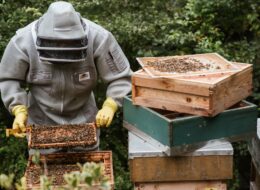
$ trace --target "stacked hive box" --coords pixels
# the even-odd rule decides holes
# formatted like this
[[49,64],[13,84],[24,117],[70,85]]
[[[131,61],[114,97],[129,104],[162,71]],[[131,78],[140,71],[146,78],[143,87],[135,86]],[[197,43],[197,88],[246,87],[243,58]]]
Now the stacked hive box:
[[249,144],[249,150],[251,154],[252,158],[251,176],[250,189],[251,190],[260,190],[260,119],[258,119],[257,132],[257,133],[256,137],[252,138],[252,139]]
[[[158,188],[162,190],[174,189],[176,186],[180,189],[203,189],[207,181],[212,179],[199,174],[196,179],[185,175],[178,175],[175,166],[179,163],[192,160],[185,165],[191,167],[183,169],[188,174],[193,175],[196,161],[203,162],[206,156],[195,157],[192,153],[187,160],[186,152],[196,152],[197,149],[214,140],[219,139],[227,139],[231,141],[235,141],[249,137],[255,134],[256,128],[257,109],[255,105],[245,101],[239,102],[250,94],[252,89],[252,68],[249,64],[233,63],[228,62],[216,54],[202,54],[190,57],[200,58],[205,58],[215,62],[220,69],[216,71],[198,71],[191,73],[187,73],[173,74],[158,72],[150,68],[148,63],[152,61],[164,60],[169,58],[138,58],[144,70],[137,71],[132,78],[132,98],[127,96],[124,100],[124,127],[164,154],[164,156],[156,157],[157,162],[164,163],[159,166],[156,162],[157,167],[153,170],[148,170],[149,175],[143,173],[137,169],[145,167],[145,163],[134,165],[135,159],[130,160],[130,166],[132,179],[136,185],[136,189],[154,189]],[[214,163],[220,161],[216,151],[209,157],[212,159],[209,165],[205,165],[203,173],[210,173],[210,167],[214,167]],[[218,181],[217,189],[226,189],[220,181],[231,177],[217,176],[213,179]],[[156,170],[161,171],[151,178],[143,181],[138,181],[134,176],[138,173],[144,177],[155,175]],[[166,182],[164,174],[171,173]],[[226,160],[224,164],[232,166],[232,163]],[[196,184],[189,182],[197,180]],[[147,160],[147,158],[137,158],[143,160]],[[129,144],[131,144],[131,138],[129,138]]]
[[131,179],[135,184],[136,189],[145,190],[158,189],[177,190],[187,189],[192,190],[205,188],[222,190],[226,189],[226,184],[221,180],[232,179],[233,154],[233,150],[230,143],[223,141],[219,141],[211,142],[198,149],[192,153],[187,154],[177,157],[166,156],[162,151],[151,145],[144,140],[130,132],[129,133],[129,162],[131,175]]
[[182,155],[182,154],[196,149],[211,140],[218,139],[227,139],[230,141],[235,141],[240,140],[255,134],[256,128],[257,106],[246,101],[243,101],[237,105],[221,113],[215,117],[209,118],[201,116],[195,116],[166,111],[164,110],[153,109],[141,106],[134,105],[130,97],[125,97],[124,102],[124,127],[130,131],[141,137],[164,152],[168,155]]

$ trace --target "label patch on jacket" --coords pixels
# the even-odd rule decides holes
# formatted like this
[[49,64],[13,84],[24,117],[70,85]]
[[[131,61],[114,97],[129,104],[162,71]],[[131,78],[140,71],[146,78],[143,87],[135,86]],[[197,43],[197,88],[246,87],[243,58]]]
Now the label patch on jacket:
[[89,79],[90,79],[90,73],[88,72],[83,72],[85,73],[81,73],[78,75],[79,79],[78,77],[79,82],[85,81]]

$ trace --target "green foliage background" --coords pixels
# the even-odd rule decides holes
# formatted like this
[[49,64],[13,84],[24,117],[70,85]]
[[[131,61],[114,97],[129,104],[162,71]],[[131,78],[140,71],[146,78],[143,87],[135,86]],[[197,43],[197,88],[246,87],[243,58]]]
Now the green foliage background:
[[[226,58],[231,61],[250,63],[254,65],[254,94],[247,99],[259,106],[260,102],[260,45],[259,41],[260,33],[260,22],[259,17],[260,9],[259,0],[168,0],[153,0],[147,1],[131,0],[90,0],[86,1],[76,0],[70,0],[75,8],[82,16],[91,20],[101,25],[113,33],[130,61],[132,69],[135,71],[139,68],[135,58],[145,56],[157,56],[187,54],[211,52],[217,52]],[[0,4],[0,55],[1,57],[8,42],[18,28],[22,27],[41,16],[47,10],[48,6],[52,1],[48,0],[10,0],[6,1],[2,0]],[[101,148],[113,150],[115,181],[116,189],[123,190],[131,189],[132,185],[129,180],[129,174],[127,160],[127,131],[122,128],[122,114],[120,111],[116,116],[111,127],[102,131]],[[27,161],[26,141],[13,138],[5,138],[4,132],[6,127],[10,127],[12,123],[12,118],[1,103],[0,118],[0,173],[15,173],[18,180],[23,174]],[[242,142],[234,144],[235,156],[234,179],[230,181],[229,189],[248,189],[249,161],[250,157],[247,151],[246,144]],[[104,87],[100,81],[96,91],[96,96],[99,106],[104,99]],[[246,163],[246,168],[237,167],[242,164]]]

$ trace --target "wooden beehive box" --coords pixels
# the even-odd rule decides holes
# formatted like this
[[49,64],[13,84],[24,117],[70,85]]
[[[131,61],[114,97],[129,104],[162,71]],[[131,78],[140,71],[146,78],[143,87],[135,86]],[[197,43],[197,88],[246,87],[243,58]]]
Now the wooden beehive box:
[[[216,59],[216,63],[220,64],[221,69],[210,71],[202,71],[177,74],[167,74],[160,72],[158,73],[146,67],[144,63],[166,59],[165,57],[155,58],[138,58],[138,61],[144,65],[144,70],[140,70],[134,73],[132,77],[132,93],[133,103],[136,105],[140,105],[148,107],[174,111],[182,113],[187,113],[195,115],[208,116],[213,117],[236,103],[249,96],[252,92],[252,65],[241,63],[231,63],[219,58],[220,57],[214,54],[210,54],[211,59]],[[209,56],[207,53],[200,56],[205,57]]]
[[227,190],[227,186],[224,182],[220,181],[205,181],[203,182],[169,182],[151,183],[135,183],[135,190]]
[[[32,161],[32,156],[29,157],[29,159],[26,170],[25,175],[28,189],[40,189],[40,175],[45,175],[52,178],[52,185],[54,189],[61,187],[65,187],[65,182],[63,179],[63,175],[70,172],[75,171],[80,171],[80,169],[77,165],[77,163],[83,164],[87,162],[103,163],[105,167],[105,172],[104,170],[105,176],[109,179],[109,183],[112,190],[114,189],[113,164],[112,166],[112,151],[92,151],[94,152],[80,153],[58,153],[45,155],[41,155],[40,159],[42,164],[40,165],[35,165]],[[95,184],[95,186],[90,190],[99,190],[100,188],[99,184]],[[84,185],[81,186],[84,187]]]
[[188,181],[225,180],[233,178],[233,149],[231,144],[226,141],[219,141],[211,142],[189,154],[184,154],[181,156],[174,157],[165,155],[162,151],[158,149],[139,137],[130,132],[129,131],[128,145],[129,161],[129,165],[131,180],[136,183],[139,182],[144,183],[153,182],[171,182]]
[[54,148],[67,147],[74,147],[78,146],[87,147],[91,146],[97,143],[96,128],[96,127],[94,123],[86,123],[84,124],[80,124],[58,125],[51,126],[45,125],[32,125],[27,128],[28,136],[29,136],[28,140],[28,144],[29,148],[38,149]]
[[199,146],[210,140],[225,138],[231,141],[235,141],[242,140],[255,135],[257,122],[257,106],[248,102],[244,101],[212,118],[211,117],[195,116],[186,114],[182,114],[170,111],[148,108],[146,107],[133,105],[132,101],[130,97],[125,97],[123,105],[123,126],[133,133],[149,142],[160,149],[168,155],[176,155],[193,150]]

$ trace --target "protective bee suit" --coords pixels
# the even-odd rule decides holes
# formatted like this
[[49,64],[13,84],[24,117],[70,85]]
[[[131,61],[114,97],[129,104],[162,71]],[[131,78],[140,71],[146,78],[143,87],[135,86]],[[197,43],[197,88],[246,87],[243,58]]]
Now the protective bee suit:
[[[62,2],[56,2],[51,4],[47,12],[38,20],[17,31],[15,36],[9,42],[3,55],[0,66],[0,87],[2,99],[7,109],[16,116],[16,118],[22,117],[21,113],[26,112],[28,108],[28,124],[43,124],[47,125],[66,124],[77,124],[95,121],[98,110],[94,98],[93,90],[97,82],[98,75],[108,85],[106,95],[110,100],[104,104],[114,107],[115,111],[117,106],[121,106],[123,97],[131,90],[131,84],[130,80],[131,72],[129,63],[123,52],[112,34],[100,26],[86,19],[81,18],[80,14],[76,12],[70,3]],[[29,86],[29,93],[20,85],[26,82]],[[95,149],[98,145],[98,143],[92,148]]]

